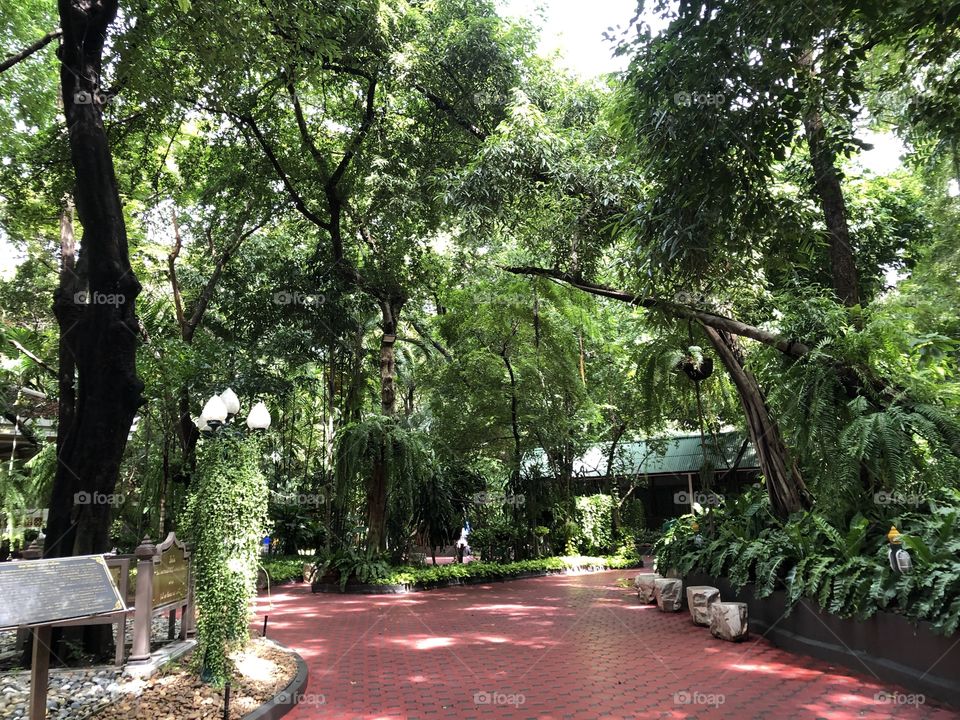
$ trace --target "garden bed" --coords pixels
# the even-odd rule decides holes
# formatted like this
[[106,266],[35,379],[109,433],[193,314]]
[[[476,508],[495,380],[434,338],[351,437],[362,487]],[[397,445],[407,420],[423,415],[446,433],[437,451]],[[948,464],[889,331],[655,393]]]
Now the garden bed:
[[[231,679],[230,720],[274,720],[286,714],[296,703],[306,684],[306,666],[298,655],[270,641],[258,639],[251,641],[245,649],[231,655],[237,667]],[[147,680],[130,680],[121,684],[111,703],[92,716],[93,720],[127,720],[133,717],[143,720],[163,720],[170,718],[197,720],[219,720],[223,717],[224,691],[202,683],[196,676],[183,667],[175,666]]]
[[803,600],[787,615],[787,600],[785,591],[776,591],[766,598],[756,598],[750,583],[737,593],[726,579],[694,573],[685,577],[685,584],[717,586],[724,601],[738,601],[748,603],[750,630],[766,637],[779,647],[841,665],[860,672],[866,671],[884,680],[903,685],[915,691],[960,707],[960,644],[957,637],[935,634],[927,622],[913,622],[899,614],[881,611],[866,620],[846,619],[825,612],[810,600]]

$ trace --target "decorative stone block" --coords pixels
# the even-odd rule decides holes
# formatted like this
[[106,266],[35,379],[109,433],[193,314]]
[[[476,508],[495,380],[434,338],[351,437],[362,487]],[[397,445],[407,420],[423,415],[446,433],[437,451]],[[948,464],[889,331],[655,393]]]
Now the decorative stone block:
[[710,606],[720,600],[720,593],[717,588],[709,586],[687,586],[686,591],[687,606],[690,612],[691,618],[694,624],[704,626],[709,626],[711,617]]
[[654,582],[655,584],[655,597],[658,608],[662,612],[676,612],[682,609],[683,591],[683,584],[682,580],[673,578],[656,578]]
[[721,639],[736,642],[744,640],[748,635],[748,611],[746,603],[717,601],[710,605],[710,631],[712,635]]
[[648,572],[650,573],[640,573],[636,576],[635,583],[638,593],[638,598],[641,603],[648,604],[656,603],[655,596],[655,579],[658,577],[656,573]]

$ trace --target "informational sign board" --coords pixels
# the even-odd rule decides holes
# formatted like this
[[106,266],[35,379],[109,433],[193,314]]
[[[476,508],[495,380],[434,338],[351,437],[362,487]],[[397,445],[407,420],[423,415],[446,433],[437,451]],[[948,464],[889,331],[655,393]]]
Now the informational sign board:
[[186,600],[188,591],[188,563],[185,545],[181,542],[171,533],[165,542],[158,546],[158,556],[154,567],[153,590],[153,607],[157,608],[172,603]]
[[0,563],[0,629],[13,628],[25,625],[36,625],[98,615],[125,609],[124,603],[102,554],[51,559]]

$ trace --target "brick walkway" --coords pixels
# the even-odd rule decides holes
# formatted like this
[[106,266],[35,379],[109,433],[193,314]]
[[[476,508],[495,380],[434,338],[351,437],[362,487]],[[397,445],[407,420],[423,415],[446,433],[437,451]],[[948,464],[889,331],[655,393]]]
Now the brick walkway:
[[[931,703],[910,706],[907,689],[880,683],[876,678],[782,651],[759,637],[738,645],[713,639],[707,629],[692,626],[687,613],[665,614],[637,602],[635,592],[617,585],[617,577],[634,576],[636,571],[613,571],[588,575],[557,576],[392,596],[311,594],[306,585],[289,586],[273,593],[268,635],[297,650],[310,666],[310,681],[302,703],[286,717],[292,720],[467,719],[726,718],[852,720],[856,718],[960,718],[960,714]],[[878,695],[899,695],[900,704],[885,703]]]

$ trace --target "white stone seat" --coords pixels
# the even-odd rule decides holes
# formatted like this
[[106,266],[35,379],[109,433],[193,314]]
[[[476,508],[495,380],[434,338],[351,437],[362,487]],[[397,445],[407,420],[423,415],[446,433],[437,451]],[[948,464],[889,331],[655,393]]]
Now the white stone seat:
[[671,578],[656,578],[654,582],[655,588],[655,596],[658,608],[662,612],[676,612],[682,609],[683,595],[683,584],[681,579]]
[[652,572],[644,572],[637,575],[635,581],[635,586],[638,592],[638,598],[641,603],[648,604],[652,604],[656,602],[655,595],[655,581],[658,575]]
[[686,591],[687,606],[690,612],[691,618],[694,624],[704,626],[709,626],[711,617],[710,606],[715,603],[720,601],[720,593],[717,588],[710,586],[687,586]]
[[746,603],[718,601],[710,605],[710,631],[713,636],[724,640],[736,642],[744,640],[748,635],[748,609]]

